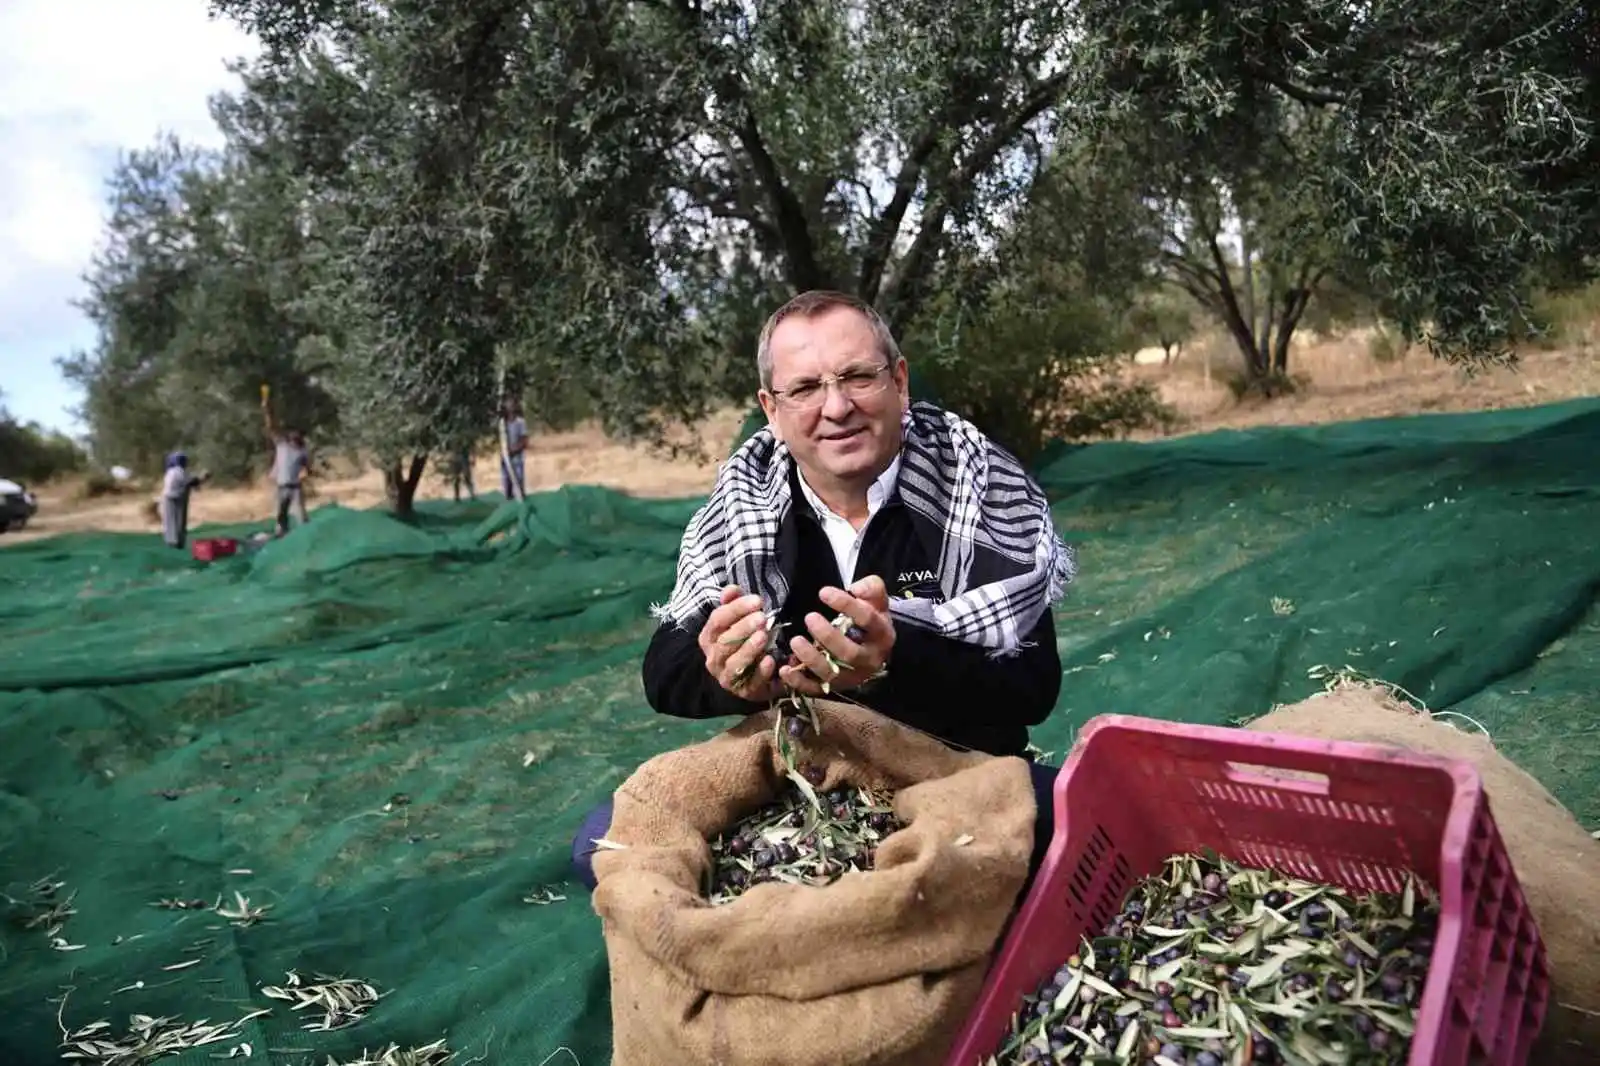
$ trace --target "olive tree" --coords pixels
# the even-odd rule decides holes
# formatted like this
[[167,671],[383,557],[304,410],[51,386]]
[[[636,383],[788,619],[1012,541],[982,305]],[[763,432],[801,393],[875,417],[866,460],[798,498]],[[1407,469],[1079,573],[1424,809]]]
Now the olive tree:
[[[352,325],[352,381],[367,381],[372,404],[403,414],[392,445],[422,456],[444,441],[438,427],[480,403],[502,353],[529,368],[556,368],[616,433],[662,440],[670,421],[695,418],[739,379],[728,363],[737,337],[773,302],[797,288],[841,287],[874,302],[903,334],[943,306],[997,223],[1020,217],[1053,158],[1076,154],[1137,180],[1142,195],[1168,240],[1150,256],[1217,311],[1259,375],[1272,374],[1322,277],[1381,294],[1385,312],[1450,354],[1493,352],[1522,316],[1528,262],[1575,246],[1591,198],[1571,194],[1586,178],[1570,164],[1586,150],[1578,55],[1567,42],[1571,5],[1405,0],[1379,6],[1336,0],[1216,5],[1196,0],[990,0],[953,7],[925,0],[869,5],[842,0],[580,0],[468,0],[452,5],[382,5],[364,0],[212,0],[267,45],[264,66],[284,86],[283,138],[345,220],[333,270]],[[1248,250],[1231,258],[1218,239],[1230,216],[1243,221]]]
[[[1290,337],[1321,279],[1335,276],[1372,294],[1386,315],[1444,355],[1468,359],[1504,354],[1506,338],[1527,328],[1529,265],[1556,255],[1577,255],[1575,237],[1595,227],[1595,176],[1573,164],[1592,156],[1589,124],[1594,112],[1585,64],[1593,58],[1594,14],[1564,0],[1509,5],[1481,0],[1405,0],[1379,5],[1340,0],[1216,5],[1195,0],[1092,0],[1084,5],[1077,98],[1086,130],[1145,175],[1152,201],[1164,207],[1172,223],[1163,261],[1174,277],[1221,318],[1258,377],[1283,371]],[[1229,259],[1217,237],[1230,218],[1243,233],[1243,255]]]

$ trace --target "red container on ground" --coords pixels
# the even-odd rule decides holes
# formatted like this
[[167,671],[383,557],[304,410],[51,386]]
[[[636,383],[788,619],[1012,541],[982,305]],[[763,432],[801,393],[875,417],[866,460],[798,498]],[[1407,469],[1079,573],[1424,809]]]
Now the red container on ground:
[[237,540],[230,538],[209,538],[194,541],[191,546],[192,557],[198,561],[209,562],[221,557],[232,555],[236,553],[238,546]]
[[1025,995],[1032,993],[1080,946],[1080,936],[1101,932],[1140,878],[1159,873],[1167,856],[1210,849],[1230,860],[1356,891],[1402,891],[1408,871],[1439,892],[1441,915],[1407,1066],[1523,1066],[1543,1022],[1550,992],[1545,947],[1497,829],[1479,774],[1472,764],[1386,747],[1108,715],[1087,724],[1060,772],[1055,791],[1055,835],[1040,871],[1010,928],[976,1005],[953,1047],[946,1066],[978,1066],[1000,1049]]

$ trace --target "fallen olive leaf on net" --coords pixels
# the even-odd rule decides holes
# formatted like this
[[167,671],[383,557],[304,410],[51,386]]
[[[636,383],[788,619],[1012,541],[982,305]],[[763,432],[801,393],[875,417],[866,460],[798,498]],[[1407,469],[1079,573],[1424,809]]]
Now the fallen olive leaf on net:
[[247,897],[235,891],[233,903],[223,904],[219,898],[213,909],[218,916],[228,920],[231,924],[243,928],[251,926],[263,920],[271,905],[253,906]]
[[65,1034],[61,1043],[62,1059],[95,1063],[99,1066],[141,1066],[155,1059],[210,1045],[241,1040],[243,1024],[270,1012],[259,1009],[233,1021],[212,1024],[207,1018],[194,1022],[184,1022],[171,1018],[137,1014],[131,1015],[126,1031],[120,1035],[114,1033],[112,1023],[103,1019]]
[[428,1044],[403,1050],[399,1045],[392,1044],[380,1052],[361,1051],[359,1059],[337,1060],[330,1056],[323,1066],[448,1066],[455,1061],[453,1052],[448,1049],[446,1040],[441,1039]]
[[522,898],[525,903],[537,905],[548,905],[566,900],[567,896],[561,893],[554,887],[546,885],[535,888]]
[[67,920],[79,913],[74,905],[76,890],[62,899],[60,894],[67,884],[47,875],[28,886],[26,898],[20,899],[4,896],[5,900],[19,911],[13,918],[25,931],[41,930],[53,951],[81,951],[86,945],[70,943],[63,933]]
[[319,1010],[322,1016],[318,1021],[306,1023],[302,1028],[311,1031],[327,1031],[344,1028],[362,1019],[383,996],[370,982],[318,974],[312,982],[305,982],[296,972],[290,971],[283,986],[267,986],[262,988],[262,995],[292,1003],[292,1011]]

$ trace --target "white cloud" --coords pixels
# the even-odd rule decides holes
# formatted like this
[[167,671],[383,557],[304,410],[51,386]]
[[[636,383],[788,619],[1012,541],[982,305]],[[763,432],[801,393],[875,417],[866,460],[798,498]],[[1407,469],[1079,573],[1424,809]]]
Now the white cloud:
[[84,250],[93,246],[99,236],[100,222],[97,202],[98,186],[92,172],[51,150],[51,144],[28,145],[25,138],[8,139],[8,148],[16,153],[8,186],[7,216],[0,237],[6,248],[10,277],[0,276],[8,282],[26,266],[73,267],[82,261]]
[[14,414],[66,428],[70,420],[65,410],[74,400],[50,360],[91,338],[82,314],[69,305],[82,292],[79,278],[98,244],[104,217],[104,181],[119,152],[146,146],[165,131],[197,143],[215,144],[220,138],[207,111],[208,96],[235,83],[224,62],[256,51],[254,42],[229,22],[209,19],[205,0],[5,0],[0,5],[0,385]]

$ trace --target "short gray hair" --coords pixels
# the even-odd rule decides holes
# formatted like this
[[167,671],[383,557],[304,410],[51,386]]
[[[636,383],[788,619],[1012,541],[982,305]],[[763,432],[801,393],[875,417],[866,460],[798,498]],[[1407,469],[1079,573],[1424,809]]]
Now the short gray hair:
[[866,318],[873,332],[880,353],[892,367],[902,357],[899,347],[886,321],[869,303],[846,293],[830,290],[808,290],[792,298],[772,314],[765,323],[759,337],[757,355],[759,381],[763,390],[772,388],[773,358],[771,348],[771,338],[776,329],[785,319],[796,316],[810,317],[841,307],[855,310]]

